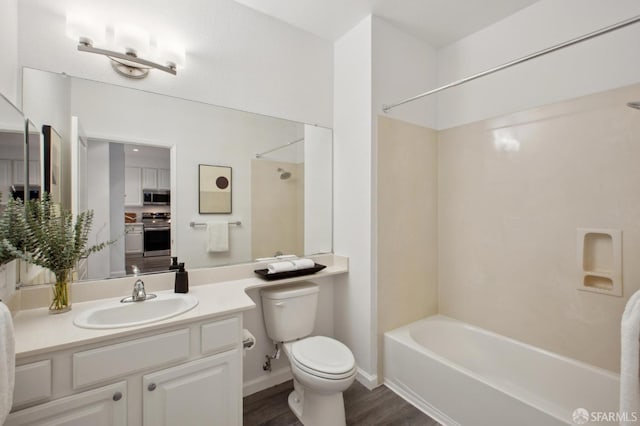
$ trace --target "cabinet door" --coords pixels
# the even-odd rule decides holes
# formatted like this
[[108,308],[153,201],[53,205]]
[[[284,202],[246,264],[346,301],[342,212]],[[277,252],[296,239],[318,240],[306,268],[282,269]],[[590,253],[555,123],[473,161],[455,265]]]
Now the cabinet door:
[[37,160],[32,160],[34,161],[29,161],[29,185],[35,186],[39,186],[41,185],[40,162]]
[[242,419],[241,369],[240,371],[241,353],[236,349],[147,375],[143,377],[143,426],[226,426],[241,425]]
[[137,167],[125,167],[125,206],[142,206],[142,196],[141,173],[141,169]]
[[161,190],[169,190],[170,188],[170,171],[167,169],[159,169],[157,170],[158,182],[158,189]]
[[153,190],[158,189],[158,182],[157,169],[149,168],[142,168],[142,189],[149,189]]
[[9,415],[3,426],[41,425],[54,426],[80,426],[89,425],[112,426],[125,426],[127,422],[127,408],[126,383],[125,381],[93,390],[84,392],[15,412]]
[[10,197],[10,188],[12,184],[11,173],[11,160],[6,160],[2,159],[0,162],[0,193],[2,194],[2,198],[0,200],[0,204],[6,204]]
[[18,185],[24,185],[25,181],[24,178],[24,174],[25,168],[24,161],[20,160],[13,160],[13,184]]
[[143,235],[143,228],[138,226],[126,226],[125,229],[125,254],[139,253],[143,253],[143,244],[144,240]]

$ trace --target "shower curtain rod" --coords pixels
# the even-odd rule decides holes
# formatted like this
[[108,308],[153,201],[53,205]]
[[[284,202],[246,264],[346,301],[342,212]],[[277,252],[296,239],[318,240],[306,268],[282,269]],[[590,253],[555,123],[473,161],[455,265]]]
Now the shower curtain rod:
[[300,139],[296,140],[271,149],[261,153],[256,154],[256,158],[260,158],[264,155],[272,152],[286,147],[300,142],[304,141],[304,137]]
[[502,70],[536,58],[599,36],[625,27],[640,22],[640,15],[594,31],[584,35],[519,58],[474,75],[457,80],[437,88],[389,105],[383,105],[382,109],[384,113],[388,113],[392,109],[396,107],[448,89]]

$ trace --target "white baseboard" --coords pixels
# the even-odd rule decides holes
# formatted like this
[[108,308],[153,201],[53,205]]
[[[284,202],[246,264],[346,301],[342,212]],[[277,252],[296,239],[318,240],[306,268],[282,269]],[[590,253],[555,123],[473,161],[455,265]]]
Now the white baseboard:
[[372,375],[359,368],[358,367],[357,372],[356,380],[368,389],[372,390],[379,386],[381,383],[378,382],[378,375]]
[[384,381],[384,385],[406,401],[442,425],[447,426],[460,426],[460,424],[455,421],[409,390],[404,388],[401,384],[396,383],[392,380],[385,378]]
[[264,375],[255,379],[247,381],[243,383],[243,396],[247,396],[268,388],[272,387],[285,382],[293,378],[290,367],[288,366]]

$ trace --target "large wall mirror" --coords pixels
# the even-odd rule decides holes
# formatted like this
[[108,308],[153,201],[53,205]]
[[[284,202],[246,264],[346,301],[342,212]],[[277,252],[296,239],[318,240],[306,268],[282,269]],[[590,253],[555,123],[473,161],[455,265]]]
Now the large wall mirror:
[[[70,170],[67,180],[63,174],[62,198],[77,210],[93,209],[95,213],[92,237],[96,242],[119,236],[118,242],[102,252],[91,256],[82,277],[92,279],[130,274],[132,264],[153,272],[169,266],[169,255],[176,256],[190,268],[205,267],[242,263],[279,254],[307,255],[332,252],[332,129],[225,108],[203,103],[32,69],[25,69],[23,75],[23,110],[28,117],[33,110],[40,125],[52,125],[61,136],[62,168]],[[216,166],[208,171],[231,171],[217,181],[222,192],[230,184],[231,212],[204,214],[199,211],[199,165]],[[205,188],[216,191],[216,180]]]
[[25,119],[19,110],[7,100],[0,95],[0,208],[2,208],[12,196],[17,196],[24,199],[25,185],[25,180],[28,172],[25,168],[26,139],[25,138]]

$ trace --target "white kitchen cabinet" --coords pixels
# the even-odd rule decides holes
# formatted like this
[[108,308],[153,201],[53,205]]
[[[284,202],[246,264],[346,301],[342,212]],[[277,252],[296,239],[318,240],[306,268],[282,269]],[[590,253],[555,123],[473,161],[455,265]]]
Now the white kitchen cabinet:
[[[38,160],[29,161],[29,185],[35,186],[39,186],[41,184],[40,177],[40,163]],[[24,162],[21,160],[13,160],[13,185],[24,185]]]
[[141,168],[137,167],[125,167],[125,206],[143,206],[142,191]]
[[76,394],[12,413],[7,419],[3,426],[41,425],[56,426],[98,425],[103,426],[127,426],[127,385],[125,380],[114,384]]
[[0,159],[0,193],[2,194],[2,198],[0,199],[0,203],[6,204],[10,197],[10,188],[12,184],[11,173],[11,160]]
[[240,413],[241,409],[240,382],[233,379],[241,374],[239,350],[235,349],[223,353],[143,376],[143,426],[169,426],[173,425],[190,426],[220,426],[237,425],[241,424]]
[[142,168],[142,190],[170,190],[170,172],[168,169]]
[[158,169],[157,172],[157,182],[158,182],[157,186],[158,190],[170,190],[170,171],[167,169]]
[[125,225],[125,254],[138,254],[143,253],[144,249],[144,243],[143,224],[133,224],[129,225]]
[[152,168],[142,168],[142,189],[146,189],[153,190],[157,189],[158,185],[158,169]]

